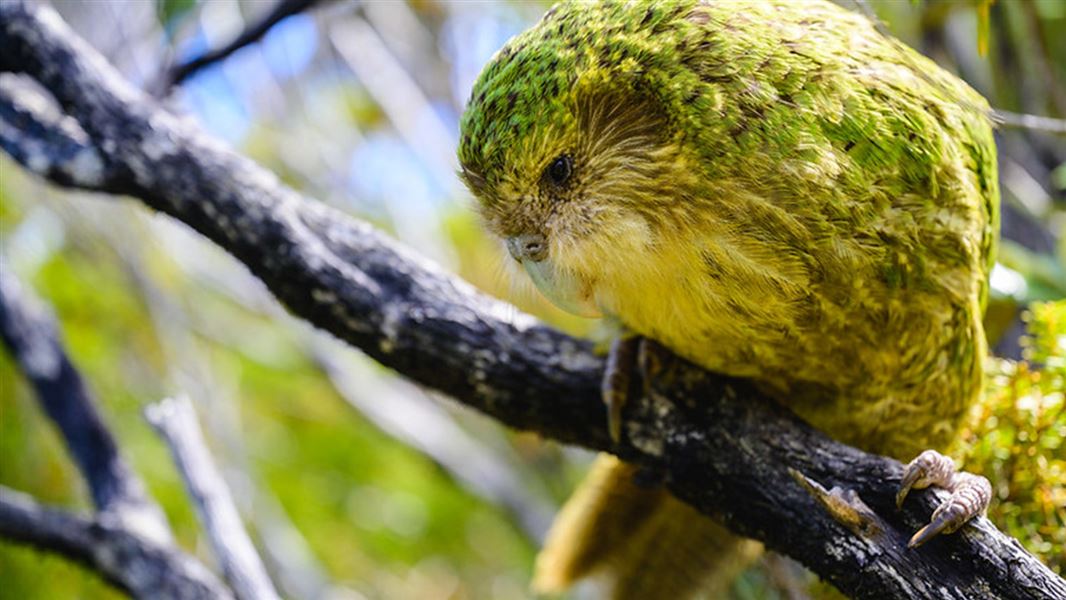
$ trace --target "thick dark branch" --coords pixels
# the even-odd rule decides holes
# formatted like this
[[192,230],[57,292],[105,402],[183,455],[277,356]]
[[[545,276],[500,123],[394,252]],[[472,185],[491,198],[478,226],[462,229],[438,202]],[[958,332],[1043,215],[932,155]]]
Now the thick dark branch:
[[165,95],[169,90],[205,67],[223,60],[238,50],[258,41],[276,24],[286,18],[304,11],[316,4],[320,0],[280,0],[269,12],[242,31],[230,43],[172,67],[165,72],[160,81],[153,86],[157,96]]
[[0,147],[39,175],[55,181],[72,184],[76,181],[101,180],[103,176],[104,165],[100,156],[90,144],[87,136],[74,120],[61,114],[47,96],[30,80],[5,73],[0,79]]
[[86,384],[61,346],[55,324],[43,307],[24,290],[7,267],[0,268],[0,336],[34,389],[45,411],[60,430],[71,454],[88,484],[94,503],[104,516],[132,530],[161,542],[170,541],[169,528],[159,507],[146,495],[143,485],[119,453],[116,443],[99,414]]
[[[0,69],[24,71],[37,79],[86,130],[112,167],[106,182],[76,186],[130,194],[189,225],[233,254],[252,270],[293,313],[336,335],[413,380],[450,395],[514,427],[533,430],[561,441],[612,452],[659,473],[675,495],[733,528],[799,560],[851,596],[862,598],[1066,598],[1066,583],[983,518],[959,533],[907,551],[906,538],[929,518],[937,492],[919,493],[898,512],[893,505],[901,470],[898,462],[857,451],[827,438],[741,382],[711,375],[679,361],[670,363],[653,384],[651,396],[630,402],[624,415],[624,443],[611,444],[597,388],[604,364],[588,344],[547,328],[421,260],[370,227],[301,197],[250,161],[224,149],[186,123],[171,117],[127,85],[48,10],[9,3],[0,6]],[[791,476],[790,467],[825,485],[853,489],[879,516],[879,525],[860,536],[831,519],[806,489]]]
[[145,412],[146,418],[166,442],[177,465],[227,581],[239,600],[275,600],[279,598],[245,529],[228,488],[211,458],[191,404],[187,398],[164,400],[148,407]]
[[233,598],[227,589],[208,571],[197,562],[172,547],[145,538],[105,520],[93,520],[41,506],[25,495],[0,486],[0,537],[28,544],[45,551],[54,552],[88,566],[110,583],[126,591],[136,598],[181,600]]

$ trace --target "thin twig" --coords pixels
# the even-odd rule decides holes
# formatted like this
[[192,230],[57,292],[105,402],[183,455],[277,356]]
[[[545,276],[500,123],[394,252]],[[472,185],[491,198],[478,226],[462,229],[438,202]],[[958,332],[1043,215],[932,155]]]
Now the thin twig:
[[1066,120],[1056,118],[1013,112],[1000,109],[992,109],[993,120],[1004,127],[1017,128],[1061,135],[1066,135]]
[[61,555],[85,565],[112,584],[137,598],[165,600],[223,600],[233,597],[216,577],[196,561],[169,545],[164,545],[130,531],[108,520],[90,519],[40,505],[26,495],[0,485],[0,537]]
[[57,425],[88,484],[98,512],[93,520],[42,507],[25,495],[0,487],[0,537],[33,545],[83,563],[100,574],[104,579],[138,598],[231,598],[227,589],[198,562],[171,545],[171,533],[161,509],[146,495],[143,485],[118,452],[117,444],[97,411],[87,386],[60,344],[56,325],[44,306],[19,284],[5,264],[0,266],[0,333],[14,358],[35,389],[44,409]]
[[225,578],[239,600],[270,600],[279,598],[253,545],[245,530],[226,484],[217,469],[206,446],[190,401],[184,398],[166,399],[145,409],[146,418],[166,442],[182,476],[204,528],[207,532]]
[[220,62],[238,50],[258,41],[275,25],[286,18],[308,9],[321,0],[280,0],[269,12],[242,31],[229,43],[166,70],[161,79],[149,87],[157,98],[164,96],[175,86],[179,85],[197,72],[213,64]]
[[[91,233],[105,238],[120,260],[145,302],[166,358],[171,382],[176,385],[192,385],[202,397],[200,406],[210,406],[214,409],[208,416],[208,430],[223,440],[231,465],[255,479],[242,446],[238,440],[239,424],[233,417],[240,405],[224,385],[219,385],[215,371],[195,333],[211,338],[217,332],[191,328],[194,320],[181,303],[164,293],[145,266],[143,258],[153,251],[167,252],[166,243],[158,237],[162,229],[173,224],[137,218],[119,224],[83,207],[70,220],[67,227],[90,227]],[[238,506],[254,506],[250,519],[261,540],[260,548],[266,565],[284,595],[296,598],[320,598],[329,591],[341,594],[355,593],[331,582],[326,571],[269,489],[260,483],[248,487],[246,497],[236,496]],[[218,267],[217,261],[199,261],[192,252],[180,253],[179,266],[188,268],[185,262],[192,261],[201,269]],[[244,296],[230,293],[229,298],[249,310],[263,310],[260,306],[247,306],[249,293]],[[271,306],[270,316],[279,317],[283,311],[268,296],[266,300]],[[228,273],[220,276],[232,285],[241,285]],[[245,274],[242,280],[257,283]]]
[[146,494],[144,486],[120,454],[116,443],[97,409],[87,385],[61,345],[55,323],[42,304],[21,286],[7,265],[0,264],[0,336],[22,371],[34,388],[42,407],[59,429],[71,455],[86,480],[94,503],[105,519],[112,519],[133,531],[162,543],[171,541],[170,531],[162,511]]

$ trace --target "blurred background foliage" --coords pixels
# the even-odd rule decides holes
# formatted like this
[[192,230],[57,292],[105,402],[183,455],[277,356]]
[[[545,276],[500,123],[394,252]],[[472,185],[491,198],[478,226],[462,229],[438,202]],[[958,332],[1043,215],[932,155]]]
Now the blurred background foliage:
[[953,455],[972,472],[984,475],[993,483],[994,499],[988,514],[993,521],[1019,539],[1027,548],[1041,556],[1060,574],[1066,575],[1066,393],[1066,301],[1033,304],[1025,315],[1030,333],[1021,340],[1026,361],[1014,361],[995,358],[989,359],[985,400],[973,409],[955,444]]
[[[71,356],[86,375],[127,456],[165,509],[182,545],[210,563],[210,553],[166,450],[140,416],[143,405],[178,392],[190,395],[260,550],[284,595],[295,598],[523,598],[538,540],[590,458],[588,454],[504,430],[478,415],[403,382],[355,352],[286,315],[244,267],[178,223],[149,213],[134,201],[57,190],[29,177],[5,156],[0,157],[0,246],[5,264],[53,305]],[[499,246],[483,236],[453,171],[458,116],[480,67],[508,38],[539,18],[547,2],[325,2],[279,22],[259,41],[196,73],[170,94],[166,105],[253,158],[305,193],[373,223],[482,288],[576,335],[598,336],[597,324],[561,314],[510,274]],[[1005,236],[995,273],[988,324],[995,351],[987,400],[973,415],[955,452],[968,469],[989,475],[998,491],[990,516],[1063,574],[1066,551],[1066,302],[1066,144],[1062,137],[1006,127],[998,133]],[[891,32],[965,78],[999,109],[1066,118],[1066,35],[1066,2],[1060,0],[872,1],[861,6],[842,0],[851,10],[873,9]],[[274,5],[250,0],[54,1],[64,18],[133,82],[151,90],[166,67],[225,44]],[[58,505],[88,510],[87,494],[59,439],[6,354],[0,357],[0,482]],[[0,542],[0,598],[111,598],[119,595],[77,566],[18,546]],[[740,579],[732,592],[736,598],[801,598],[805,578],[790,562],[770,557]],[[978,53],[978,34],[987,37],[988,53]]]

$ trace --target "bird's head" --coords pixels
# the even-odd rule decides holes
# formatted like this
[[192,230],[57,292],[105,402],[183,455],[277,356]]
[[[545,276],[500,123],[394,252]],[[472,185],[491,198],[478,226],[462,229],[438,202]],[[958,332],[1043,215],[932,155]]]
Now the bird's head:
[[684,199],[683,185],[695,169],[684,159],[678,130],[668,117],[646,74],[663,53],[649,32],[612,30],[625,21],[605,12],[615,8],[577,4],[556,6],[532,29],[510,41],[490,62],[476,83],[462,121],[459,153],[461,176],[477,200],[477,208],[488,230],[498,236],[545,296],[565,310],[592,317],[603,309],[597,290],[612,279],[630,276],[641,256],[654,252],[661,234]]

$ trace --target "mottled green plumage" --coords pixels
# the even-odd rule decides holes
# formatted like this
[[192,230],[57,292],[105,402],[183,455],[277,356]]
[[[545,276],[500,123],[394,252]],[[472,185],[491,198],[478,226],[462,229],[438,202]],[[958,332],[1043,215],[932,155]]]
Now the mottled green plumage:
[[[948,443],[960,417],[979,392],[986,345],[980,320],[996,236],[998,196],[994,146],[984,100],[961,81],[897,41],[884,37],[865,18],[825,1],[683,1],[561,4],[498,53],[477,82],[461,125],[460,163],[489,230],[505,238],[535,233],[547,236],[548,259],[525,265],[548,296],[588,312],[602,312],[711,370],[757,379],[783,403],[838,438],[866,449],[909,459],[920,451]],[[560,156],[572,161],[574,173],[560,186],[545,171]]]

